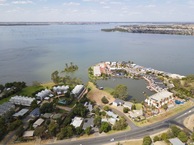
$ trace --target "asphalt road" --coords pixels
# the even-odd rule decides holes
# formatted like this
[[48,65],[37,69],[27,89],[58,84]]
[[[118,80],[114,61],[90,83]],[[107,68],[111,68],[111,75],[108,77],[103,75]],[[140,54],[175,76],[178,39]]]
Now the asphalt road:
[[162,121],[151,125],[135,129],[130,131],[119,133],[114,134],[100,137],[97,137],[93,138],[74,141],[66,140],[59,141],[53,144],[58,145],[81,145],[79,144],[86,145],[100,145],[111,142],[110,140],[114,137],[114,141],[117,142],[124,140],[140,138],[144,137],[144,136],[153,134],[161,131],[167,129],[170,125],[174,124],[183,126],[183,123],[182,125],[184,118],[185,118],[194,113],[194,107],[188,109],[183,112],[176,114],[176,115]]

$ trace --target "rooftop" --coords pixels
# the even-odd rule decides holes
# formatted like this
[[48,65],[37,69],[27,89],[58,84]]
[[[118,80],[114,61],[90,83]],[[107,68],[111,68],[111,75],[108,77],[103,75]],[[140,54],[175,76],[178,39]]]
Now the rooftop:
[[150,99],[160,102],[160,101],[173,95],[174,94],[168,91],[164,91],[166,90],[159,92],[151,96],[150,95]]
[[30,131],[25,131],[23,135],[23,137],[32,137],[34,135],[34,131],[32,130]]
[[76,85],[74,89],[72,91],[73,94],[79,94],[80,92],[84,87],[83,85]]
[[79,117],[74,117],[74,119],[72,119],[71,126],[72,124],[75,128],[80,127],[83,121],[83,118]]
[[28,109],[23,109],[18,112],[12,115],[15,117],[22,116],[23,116],[30,110]]
[[186,145],[177,138],[173,138],[168,140],[170,141],[172,145]]
[[38,120],[37,119],[35,123],[34,121],[33,127],[35,128],[41,125],[44,121],[44,119],[40,118]]
[[107,115],[111,117],[116,119],[118,116],[118,115],[111,111],[106,111]]

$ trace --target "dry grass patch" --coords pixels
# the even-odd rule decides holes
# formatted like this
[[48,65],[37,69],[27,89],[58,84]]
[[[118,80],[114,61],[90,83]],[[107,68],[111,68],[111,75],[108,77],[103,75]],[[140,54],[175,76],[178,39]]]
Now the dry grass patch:
[[104,95],[108,100],[110,104],[111,103],[115,100],[112,95],[111,95],[108,93],[106,91],[97,89],[93,83],[89,82],[87,87],[91,89],[87,95],[87,96],[90,100],[94,101],[99,105],[104,105],[101,100]]
[[186,126],[189,130],[193,131],[194,125],[194,114],[193,114],[189,116],[184,120],[184,123],[183,121],[185,128]]

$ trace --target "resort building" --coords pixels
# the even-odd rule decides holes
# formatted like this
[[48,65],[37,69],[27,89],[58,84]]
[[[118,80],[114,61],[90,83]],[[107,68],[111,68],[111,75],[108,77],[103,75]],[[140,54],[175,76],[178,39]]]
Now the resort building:
[[72,90],[71,94],[75,95],[73,96],[79,98],[81,93],[84,91],[84,85],[76,85],[74,89]]
[[80,127],[84,119],[80,117],[74,117],[74,119],[72,119],[71,126],[72,124],[75,128]]
[[58,94],[56,95],[59,95],[67,93],[68,89],[69,91],[69,86],[68,85],[66,86],[62,85],[64,86],[54,86],[53,89],[54,92]]
[[13,111],[14,111],[15,107],[15,105],[14,104],[10,102],[5,102],[7,103],[2,103],[4,104],[0,105],[0,116],[6,115],[8,112]]
[[43,90],[40,92],[36,94],[36,99],[41,100],[41,102],[44,98],[49,96],[51,92],[51,90],[46,89],[44,90]]
[[94,76],[99,76],[97,77],[101,76],[101,73],[100,66],[94,66],[93,70]]
[[35,99],[36,98],[32,98],[23,96],[13,96],[15,97],[11,97],[10,102],[17,105],[28,106],[32,105],[31,104]]
[[156,106],[154,107],[159,108],[161,107],[165,104],[166,104],[171,101],[173,100],[173,93],[164,90],[164,91],[159,92],[151,96],[144,101],[150,106]]

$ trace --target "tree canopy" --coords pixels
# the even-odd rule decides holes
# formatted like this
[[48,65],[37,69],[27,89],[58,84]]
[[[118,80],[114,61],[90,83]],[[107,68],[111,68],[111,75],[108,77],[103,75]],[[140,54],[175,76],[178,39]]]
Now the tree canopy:
[[117,86],[116,87],[113,93],[112,93],[115,98],[120,98],[118,99],[126,100],[128,96],[127,86],[121,84]]

